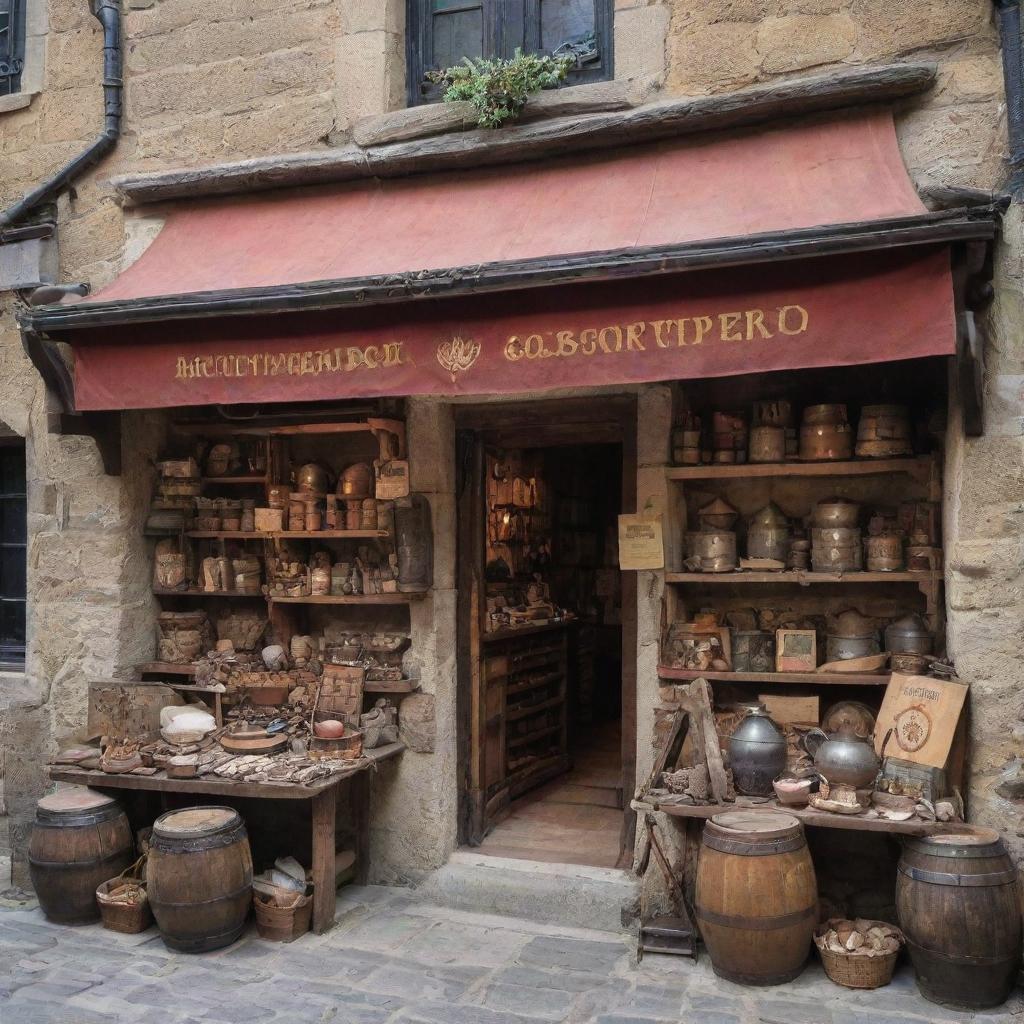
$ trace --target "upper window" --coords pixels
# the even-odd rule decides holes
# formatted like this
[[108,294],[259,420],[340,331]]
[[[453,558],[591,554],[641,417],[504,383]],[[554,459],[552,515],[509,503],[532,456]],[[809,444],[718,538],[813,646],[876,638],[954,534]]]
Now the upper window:
[[442,88],[426,81],[425,73],[459,64],[466,58],[511,58],[518,48],[527,53],[568,54],[577,61],[568,78],[569,84],[612,78],[612,0],[409,0],[408,23],[408,76],[410,105],[439,100]]
[[21,88],[21,77],[24,64],[25,35],[24,0],[0,0],[0,97],[19,92]]
[[24,664],[26,628],[26,550],[27,522],[25,452],[24,441],[0,437],[0,665]]

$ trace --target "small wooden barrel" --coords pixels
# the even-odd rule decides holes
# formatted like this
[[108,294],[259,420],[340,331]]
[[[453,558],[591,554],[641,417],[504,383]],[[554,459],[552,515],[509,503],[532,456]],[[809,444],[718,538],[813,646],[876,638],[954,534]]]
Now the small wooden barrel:
[[795,817],[781,812],[735,811],[716,815],[705,825],[696,881],[695,911],[703,941],[708,948],[715,974],[734,982],[747,985],[770,985],[788,982],[800,974],[808,957],[818,916],[816,877],[801,823]]
[[74,788],[43,797],[37,804],[35,821],[29,844],[29,863],[31,880],[45,916],[55,923],[74,924],[95,921],[100,915],[95,889],[103,882],[125,870],[135,859],[131,829],[125,813],[113,798],[87,788]]
[[1006,1001],[1012,989],[1022,956],[1022,928],[1018,872],[997,833],[989,829],[906,840],[899,865],[896,888],[896,906],[923,997],[942,1005],[978,1009],[996,1006]]
[[229,945],[241,935],[251,903],[252,859],[244,823],[236,811],[226,807],[194,807],[166,813],[155,821],[147,867],[147,889],[152,910],[165,944],[173,950],[184,952],[204,952]]

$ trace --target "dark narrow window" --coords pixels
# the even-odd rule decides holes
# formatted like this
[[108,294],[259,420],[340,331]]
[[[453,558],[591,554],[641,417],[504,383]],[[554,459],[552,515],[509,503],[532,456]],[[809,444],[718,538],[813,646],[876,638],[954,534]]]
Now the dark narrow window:
[[24,14],[25,0],[0,0],[0,96],[8,95],[20,91],[21,77],[24,61],[25,29]]
[[441,91],[424,78],[427,72],[456,65],[466,58],[512,57],[517,49],[530,53],[571,55],[575,62],[566,83],[571,84],[612,78],[612,0],[409,0],[407,41],[409,99],[410,105],[439,100]]
[[24,442],[0,438],[0,664],[20,666],[24,664],[26,628],[26,552],[27,520],[25,450]]

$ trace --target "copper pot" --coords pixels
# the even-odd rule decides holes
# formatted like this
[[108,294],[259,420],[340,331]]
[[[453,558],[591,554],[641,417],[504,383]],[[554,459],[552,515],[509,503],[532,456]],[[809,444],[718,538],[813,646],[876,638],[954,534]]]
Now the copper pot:
[[368,463],[360,462],[351,465],[345,469],[338,480],[337,491],[338,496],[345,498],[365,498],[374,496],[374,477],[372,468]]
[[329,488],[330,475],[327,468],[315,461],[304,465],[297,471],[295,477],[297,490],[307,493],[324,494]]
[[832,461],[849,459],[852,455],[852,430],[846,418],[846,405],[826,404],[807,407],[804,411],[800,434],[800,459],[810,461]]

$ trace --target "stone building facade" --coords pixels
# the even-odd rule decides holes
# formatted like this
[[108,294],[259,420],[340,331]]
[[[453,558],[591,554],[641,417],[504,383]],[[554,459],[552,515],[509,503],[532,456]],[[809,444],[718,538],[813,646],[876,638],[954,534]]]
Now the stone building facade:
[[[103,286],[134,260],[159,225],[160,209],[124,210],[109,180],[119,175],[340,146],[379,123],[366,120],[405,107],[405,0],[125,0],[125,132],[113,152],[57,202],[60,281]],[[0,676],[0,824],[0,851],[15,852],[15,881],[22,881],[24,840],[33,802],[45,790],[44,758],[81,727],[88,679],[124,675],[150,655],[153,615],[149,557],[137,527],[151,487],[149,460],[159,447],[163,418],[155,413],[126,414],[123,475],[106,477],[93,440],[48,433],[49,398],[22,348],[14,316],[18,295],[0,292],[0,423],[25,439],[29,479],[28,644],[25,672]],[[926,58],[939,64],[937,87],[899,108],[897,122],[904,157],[916,184],[1000,191],[1007,177],[1006,109],[997,18],[991,0],[614,0],[614,73],[635,100],[718,94],[807,73]],[[1024,354],[1018,335],[1024,319],[1024,213],[1013,203],[1006,214],[995,266],[995,300],[989,314],[984,436],[965,439],[952,409],[946,463],[949,645],[961,675],[972,682],[970,816],[1018,838],[1017,852],[1024,856],[1024,806],[1014,785],[1024,737]],[[102,125],[102,33],[85,0],[28,0],[29,43],[22,93],[0,99],[0,210],[88,145]],[[436,698],[437,754],[407,754],[399,767],[402,799],[384,797],[374,816],[380,879],[410,879],[444,862],[455,842],[454,658],[441,626],[455,618],[453,539],[438,528],[435,592],[413,612],[425,692]],[[454,429],[449,405],[411,399],[408,423],[419,489],[429,494],[441,525],[454,520]],[[663,463],[671,407],[665,386],[639,387],[640,499]],[[657,696],[655,661],[658,609],[641,598],[638,703],[641,736],[649,735]],[[636,769],[642,777],[652,754],[641,741]],[[640,577],[638,594],[655,593]]]

